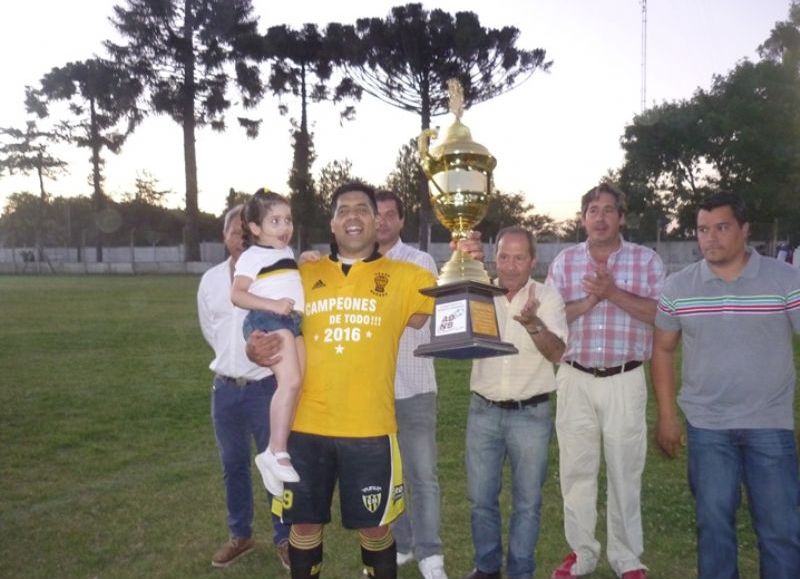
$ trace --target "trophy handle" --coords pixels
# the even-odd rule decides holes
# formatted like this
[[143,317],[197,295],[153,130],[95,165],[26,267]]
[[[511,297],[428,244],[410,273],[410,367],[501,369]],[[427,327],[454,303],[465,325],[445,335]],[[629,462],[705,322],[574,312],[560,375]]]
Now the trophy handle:
[[429,140],[438,138],[438,130],[434,128],[429,128],[423,130],[417,138],[417,143],[420,160],[420,165],[429,183],[432,183],[441,195],[445,195],[445,191],[443,191],[435,181],[429,169],[429,164],[434,158],[429,152]]

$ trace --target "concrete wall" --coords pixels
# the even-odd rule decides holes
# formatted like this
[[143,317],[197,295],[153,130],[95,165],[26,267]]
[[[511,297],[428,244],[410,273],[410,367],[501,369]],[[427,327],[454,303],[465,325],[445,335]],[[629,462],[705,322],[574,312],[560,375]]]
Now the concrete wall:
[[[159,247],[108,247],[103,249],[103,262],[96,263],[94,248],[86,248],[84,261],[78,261],[78,251],[73,248],[45,248],[46,262],[35,261],[35,248],[0,248],[0,273],[47,273],[52,272],[70,274],[199,274],[225,258],[225,251],[222,242],[203,242],[201,246],[201,262],[183,262],[183,246]],[[660,254],[670,272],[675,271],[701,258],[695,241],[671,241],[658,244],[652,243],[647,244]],[[537,265],[534,275],[538,278],[544,277],[551,262],[558,253],[573,243],[542,243],[537,246]],[[433,243],[429,251],[440,266],[449,259],[451,252],[447,243]],[[484,250],[487,256],[486,267],[490,273],[494,271],[494,257],[495,248],[492,243],[485,243]],[[323,254],[329,253],[329,246],[322,244],[314,247]]]

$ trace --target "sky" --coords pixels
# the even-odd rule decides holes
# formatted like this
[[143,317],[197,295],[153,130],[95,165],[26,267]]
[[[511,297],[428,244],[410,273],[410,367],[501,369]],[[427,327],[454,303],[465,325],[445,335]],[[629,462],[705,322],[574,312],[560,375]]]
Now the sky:
[[[516,26],[520,31],[517,47],[525,49],[542,48],[553,63],[549,73],[538,72],[516,89],[466,110],[462,119],[472,132],[473,139],[487,147],[498,160],[494,175],[496,188],[507,193],[523,192],[536,211],[560,220],[575,216],[581,195],[624,161],[619,141],[625,127],[641,109],[642,59],[642,6],[640,0],[424,0],[424,8],[475,12],[484,27]],[[790,0],[648,0],[647,5],[646,106],[690,98],[698,88],[709,88],[715,74],[725,74],[744,58],[757,59],[756,51],[778,21],[787,19]],[[65,63],[103,55],[102,41],[116,36],[108,19],[119,0],[30,0],[4,4],[0,21],[0,127],[25,126],[24,86],[37,84],[43,74]],[[224,135],[205,128],[197,132],[199,209],[220,215],[230,188],[248,192],[263,186],[284,192],[292,160],[289,116],[278,115],[278,99],[268,94],[254,114],[263,119],[259,138],[248,140],[231,115]],[[380,186],[392,170],[400,147],[420,133],[420,118],[365,95],[357,107],[356,121],[341,123],[334,104],[314,104],[309,110],[317,156],[312,172],[316,175],[329,161],[350,159],[354,174]],[[149,117],[127,141],[119,155],[105,154],[106,193],[119,201],[145,171],[158,180],[158,188],[172,191],[165,203],[182,208],[185,185],[181,127],[166,117]],[[385,17],[399,1],[370,0],[281,2],[253,0],[262,33],[272,25],[339,22],[350,23],[364,16]],[[70,148],[57,153],[70,163],[69,173],[45,184],[50,195],[91,195],[89,150]],[[5,206],[8,194],[19,191],[38,193],[37,176],[0,177],[0,210]],[[446,128],[453,121],[448,115],[433,118],[432,125]],[[297,102],[285,99],[291,114],[297,116]]]

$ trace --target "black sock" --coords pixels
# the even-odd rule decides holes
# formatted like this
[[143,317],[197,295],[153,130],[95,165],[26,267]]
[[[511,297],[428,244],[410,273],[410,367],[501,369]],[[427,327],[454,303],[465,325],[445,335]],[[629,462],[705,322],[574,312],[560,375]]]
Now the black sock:
[[390,532],[387,532],[386,536],[380,539],[370,539],[360,533],[362,560],[371,578],[378,579],[397,579],[396,545]]
[[311,536],[303,536],[297,535],[293,529],[290,533],[289,548],[289,553],[291,572],[291,579],[319,579],[322,566],[323,556],[322,533]]

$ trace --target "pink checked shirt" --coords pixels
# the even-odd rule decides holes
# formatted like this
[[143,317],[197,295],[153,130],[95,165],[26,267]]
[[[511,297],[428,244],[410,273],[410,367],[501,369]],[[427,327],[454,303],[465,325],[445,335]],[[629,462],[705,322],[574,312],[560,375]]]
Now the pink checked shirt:
[[[569,336],[563,360],[575,361],[584,366],[592,368],[615,367],[634,360],[646,361],[651,357],[653,327],[636,319],[617,306],[607,300],[603,300],[587,313],[577,318],[569,324]],[[658,300],[665,278],[665,268],[658,254],[646,247],[622,240],[621,247],[608,257],[607,268],[613,276],[616,286],[632,294]],[[546,284],[554,286],[559,290],[565,303],[571,302],[585,298],[587,294],[582,290],[582,277],[595,271],[596,265],[588,251],[587,244],[584,242],[561,251],[550,266]]]

